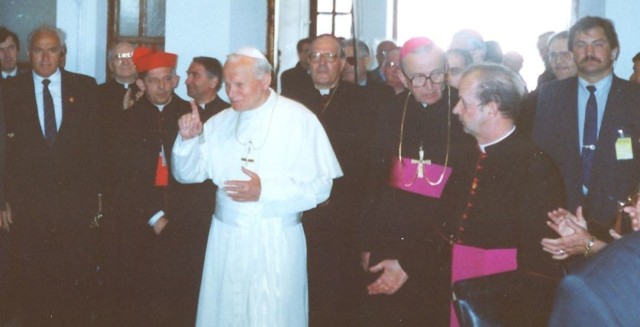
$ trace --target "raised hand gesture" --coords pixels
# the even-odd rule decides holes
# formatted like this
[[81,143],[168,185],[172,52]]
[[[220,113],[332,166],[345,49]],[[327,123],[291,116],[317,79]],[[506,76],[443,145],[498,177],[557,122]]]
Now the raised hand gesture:
[[179,118],[178,122],[179,128],[179,133],[183,140],[187,140],[197,136],[201,134],[203,126],[199,114],[199,107],[192,101],[190,102],[192,110],[190,113],[185,114]]

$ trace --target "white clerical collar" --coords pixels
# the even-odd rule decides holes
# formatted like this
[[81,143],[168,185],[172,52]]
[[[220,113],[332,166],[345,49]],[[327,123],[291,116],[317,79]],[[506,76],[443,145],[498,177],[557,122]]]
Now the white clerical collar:
[[128,89],[134,82],[135,84],[135,80],[132,82],[122,82],[116,78],[115,79],[116,83],[120,84],[121,85],[126,89]]
[[12,71],[7,73],[8,72],[2,71],[2,75],[3,79],[6,79],[8,77],[15,77],[17,74],[17,70],[18,72],[17,65]]
[[164,108],[165,107],[171,102],[172,98],[166,103],[164,104],[154,104],[154,106],[156,106],[160,112],[162,112]]
[[318,91],[319,91],[321,95],[329,95],[332,89],[336,88],[339,82],[335,82],[337,83],[332,86],[327,88],[318,88],[318,86],[315,86]]
[[481,151],[481,152],[486,153],[485,148],[498,143],[502,141],[508,137],[515,131],[516,127],[514,125],[510,131],[509,131],[504,135],[497,139],[492,142],[485,144],[480,144],[478,145]]

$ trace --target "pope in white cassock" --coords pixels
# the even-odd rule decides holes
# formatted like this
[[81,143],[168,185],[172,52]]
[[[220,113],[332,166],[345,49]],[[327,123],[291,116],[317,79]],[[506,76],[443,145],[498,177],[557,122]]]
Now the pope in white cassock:
[[197,315],[197,326],[284,326],[291,327],[308,326],[307,273],[305,235],[301,223],[301,212],[313,208],[329,198],[333,179],[342,176],[342,172],[325,132],[315,115],[300,104],[279,95],[269,88],[271,81],[271,66],[263,55],[255,48],[244,48],[228,56],[224,69],[225,88],[232,106],[202,124],[196,107],[192,102],[192,113],[184,115],[179,121],[180,132],[173,149],[173,172],[176,179],[183,183],[198,183],[210,178],[219,188],[216,196],[217,202],[208,241]]

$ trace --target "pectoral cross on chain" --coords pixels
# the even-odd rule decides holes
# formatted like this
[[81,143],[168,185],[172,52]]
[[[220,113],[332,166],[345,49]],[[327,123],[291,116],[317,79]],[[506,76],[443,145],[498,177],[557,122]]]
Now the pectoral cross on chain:
[[417,178],[424,178],[424,165],[427,164],[431,164],[431,160],[424,160],[424,152],[422,144],[419,148],[419,158],[418,160],[412,159],[411,162],[413,164],[417,164]]
[[241,158],[241,161],[245,162],[244,163],[244,165],[246,168],[249,164],[254,162],[254,159],[250,158],[252,146],[252,142],[250,141],[248,145],[247,153],[245,157]]

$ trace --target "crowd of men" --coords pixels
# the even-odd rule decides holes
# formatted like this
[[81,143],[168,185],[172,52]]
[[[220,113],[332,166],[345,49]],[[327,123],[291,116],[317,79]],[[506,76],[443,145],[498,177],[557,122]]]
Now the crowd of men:
[[[0,62],[2,66],[0,126],[0,321],[34,326],[459,326],[451,301],[451,284],[460,280],[519,269],[559,279],[567,272],[577,276],[611,250],[602,250],[619,235],[608,231],[622,201],[638,190],[640,172],[640,87],[615,75],[612,69],[621,48],[612,21],[598,17],[582,17],[567,31],[542,34],[538,45],[547,70],[541,74],[537,88],[529,93],[519,72],[523,58],[516,53],[502,54],[498,43],[485,42],[478,32],[466,29],[455,34],[447,50],[426,37],[413,37],[400,46],[388,40],[376,47],[377,69],[368,72],[372,55],[365,42],[326,35],[300,40],[297,46],[299,64],[282,74],[280,95],[271,88],[273,67],[259,50],[247,46],[231,53],[224,62],[205,56],[192,58],[185,83],[190,102],[173,93],[180,80],[176,71],[177,55],[124,42],[112,45],[107,58],[112,79],[100,85],[91,77],[64,70],[65,32],[45,25],[33,30],[26,44],[31,69],[23,70],[16,65],[21,43],[15,33],[0,27]],[[551,323],[560,326],[580,316],[571,305],[574,285],[564,279]],[[216,95],[224,84],[229,104]]]

